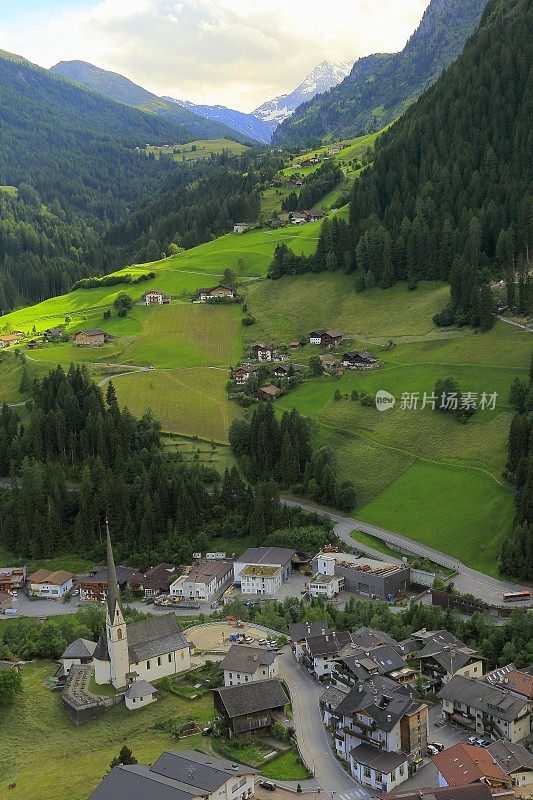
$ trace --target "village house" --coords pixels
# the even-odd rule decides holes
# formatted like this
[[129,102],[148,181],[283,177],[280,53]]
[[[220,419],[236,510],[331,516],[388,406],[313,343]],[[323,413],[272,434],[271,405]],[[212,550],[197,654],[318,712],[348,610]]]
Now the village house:
[[513,785],[519,788],[528,787],[530,791],[533,786],[533,753],[522,745],[516,743],[512,744],[506,741],[497,741],[488,746],[486,750],[512,782]]
[[290,700],[278,679],[270,679],[224,687],[212,690],[215,709],[227,726],[231,737],[242,735],[250,735],[258,731],[269,732],[274,721],[283,714],[284,707]]
[[[87,602],[104,602],[107,600],[108,584],[108,572],[106,568],[96,570],[90,575],[80,577],[78,586],[80,593],[80,600]],[[116,569],[116,576],[120,590],[122,590],[128,585],[131,577],[139,571],[129,567],[119,566]]]
[[228,299],[233,300],[235,297],[235,292],[233,288],[227,285],[220,284],[214,287],[198,289],[198,300],[201,302],[207,302],[218,299]]
[[284,378],[289,377],[293,375],[299,374],[301,370],[301,365],[294,364],[290,364],[287,366],[279,366],[274,369],[273,373],[274,377],[280,379]]
[[171,613],[128,624],[124,620],[115,565],[108,530],[107,535],[107,579],[106,624],[105,631],[101,635],[94,653],[94,678],[98,685],[112,684],[117,690],[128,687],[137,680],[149,681],[176,674],[190,669],[190,645],[178,624],[175,614]]
[[173,582],[170,587],[170,596],[175,597],[180,597],[191,601],[208,602],[219,592],[229,585],[233,579],[233,562],[223,560],[207,560],[191,567],[189,571],[184,573]]
[[377,359],[368,352],[364,351],[352,352],[344,353],[341,360],[341,363],[344,368],[352,370],[356,370],[372,368],[378,364]]
[[335,633],[329,633],[312,637],[308,637],[302,645],[301,652],[300,663],[315,677],[319,680],[328,679],[331,675],[332,669],[336,659],[343,648],[350,644],[351,640],[349,632],[343,631]]
[[516,800],[516,794],[511,789],[492,789],[488,786],[483,784],[470,785],[472,786],[438,788],[439,787],[400,789],[381,796],[381,800]]
[[26,580],[26,569],[25,565],[20,567],[4,567],[0,568],[0,592],[10,593],[21,589],[25,586]]
[[107,334],[101,328],[93,328],[89,329],[83,330],[74,334],[74,344],[78,346],[88,346],[92,347],[97,346],[103,346],[108,338]]
[[233,370],[232,377],[237,385],[244,385],[257,370],[259,365],[252,365],[248,364],[246,365],[242,365]]
[[407,641],[402,643],[405,653],[409,652],[411,659],[415,659],[419,662],[420,673],[426,677],[432,687],[438,688],[456,674],[468,677],[480,678],[483,674],[483,660],[474,649],[470,648],[446,630],[431,631],[423,630],[413,633]]
[[62,336],[64,334],[64,330],[63,326],[58,326],[56,327],[51,327],[47,329],[43,332],[43,337],[45,340],[53,338]]
[[312,637],[329,634],[330,630],[328,624],[324,621],[317,621],[313,622],[293,623],[289,624],[289,637],[291,641],[291,646],[297,660],[300,661],[302,657],[305,644],[307,639]]
[[482,680],[455,674],[443,687],[437,695],[443,702],[443,712],[446,720],[466,727],[479,736],[490,736],[496,739],[506,740],[512,743],[519,742],[531,733],[532,712],[529,704],[524,698],[516,697],[505,690],[491,685]]
[[517,669],[512,663],[502,667],[500,667],[484,675],[483,680],[491,685],[496,686],[507,691],[514,696],[527,700],[531,705],[533,711],[533,669],[523,670]]
[[249,223],[239,222],[241,223],[236,223],[233,228],[234,233],[238,234],[242,234],[248,230],[251,226],[251,224]]
[[243,594],[274,595],[288,578],[292,570],[292,559],[295,555],[295,551],[287,548],[271,547],[257,547],[247,549],[233,564],[234,578],[235,584],[240,586]]
[[173,564],[164,562],[150,568],[143,573],[135,572],[130,578],[128,582],[131,589],[135,592],[142,592],[147,599],[169,591],[170,582],[174,579],[177,567]]
[[224,674],[224,686],[231,686],[274,678],[278,675],[277,652],[260,647],[250,647],[246,645],[233,644],[221,663],[221,668]]
[[307,222],[306,218],[302,216],[298,216],[293,214],[289,217],[292,225],[300,226],[306,224]]
[[72,590],[75,577],[73,573],[61,570],[57,571],[53,571],[46,569],[40,569],[28,577],[28,589],[31,597],[59,599]]
[[510,784],[509,778],[490,753],[488,749],[465,743],[458,743],[433,756],[432,761],[437,770],[439,787],[460,786],[482,783],[495,788]]
[[170,296],[165,294],[159,290],[152,289],[145,292],[143,296],[145,305],[152,305],[157,304],[161,305],[170,303]]
[[61,676],[65,676],[69,674],[70,670],[74,666],[85,664],[92,664],[94,654],[97,644],[93,641],[82,638],[78,638],[68,646],[58,660],[60,667],[57,674]]
[[325,216],[325,212],[322,210],[303,210],[303,215],[307,222],[313,222],[322,220]]
[[280,389],[274,386],[269,385],[264,387],[260,387],[257,391],[257,397],[260,401],[267,402],[275,400],[281,393]]
[[318,345],[323,347],[326,349],[333,349],[339,346],[343,339],[343,333],[337,330],[319,330],[310,331],[309,336],[309,343],[313,345]]
[[151,765],[119,765],[108,772],[94,792],[89,796],[88,800],[134,800],[139,797],[145,800],[247,800],[254,795],[254,789],[256,770],[233,761],[229,761],[193,750],[182,750],[175,752],[165,752]]
[[402,752],[388,752],[368,744],[362,743],[351,750],[349,762],[352,776],[363,785],[379,791],[389,791],[404,782],[409,776],[409,763],[407,757]]
[[11,334],[6,334],[4,335],[0,335],[0,347],[7,347],[14,344],[18,342],[19,337],[15,335]]

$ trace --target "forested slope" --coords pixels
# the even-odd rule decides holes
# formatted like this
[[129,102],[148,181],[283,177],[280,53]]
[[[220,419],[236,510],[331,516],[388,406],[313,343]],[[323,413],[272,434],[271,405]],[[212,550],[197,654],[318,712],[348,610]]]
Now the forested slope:
[[356,60],[351,72],[338,86],[302,105],[274,132],[274,143],[290,146],[304,146],[328,136],[334,140],[377,131],[396,118],[423,92],[460,53],[467,39],[475,30],[486,0],[432,0],[425,12],[420,24],[401,52],[390,54],[375,54]]

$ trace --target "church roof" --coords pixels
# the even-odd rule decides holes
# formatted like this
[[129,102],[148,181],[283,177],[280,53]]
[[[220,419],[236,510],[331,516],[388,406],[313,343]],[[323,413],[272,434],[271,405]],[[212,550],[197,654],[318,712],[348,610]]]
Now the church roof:
[[107,526],[106,542],[107,546],[107,577],[108,581],[107,594],[107,605],[109,618],[112,622],[115,618],[115,611],[117,604],[120,610],[120,593],[117,578],[111,542],[109,530],[109,526]]
[[189,647],[189,643],[178,624],[175,614],[173,612],[126,625],[130,662],[135,663],[164,654]]

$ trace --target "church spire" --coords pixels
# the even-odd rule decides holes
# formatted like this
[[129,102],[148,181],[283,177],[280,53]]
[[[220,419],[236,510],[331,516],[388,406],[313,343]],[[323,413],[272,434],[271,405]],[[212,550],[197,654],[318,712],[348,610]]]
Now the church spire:
[[108,520],[106,518],[107,563],[107,578],[108,582],[107,597],[107,605],[109,618],[112,625],[115,618],[115,611],[118,604],[120,609],[120,595],[115,566],[109,528]]

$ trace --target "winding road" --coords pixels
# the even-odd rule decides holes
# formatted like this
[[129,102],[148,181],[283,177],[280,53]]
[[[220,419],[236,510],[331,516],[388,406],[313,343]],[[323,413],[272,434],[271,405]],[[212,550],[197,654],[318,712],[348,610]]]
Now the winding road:
[[295,730],[300,753],[308,768],[313,771],[317,781],[327,794],[335,800],[364,800],[371,797],[364,788],[353,779],[345,770],[332,752],[330,740],[323,726],[319,704],[319,697],[324,691],[324,686],[314,680],[295,660],[291,654],[283,652],[279,659],[279,675],[285,682],[290,693]]
[[[382,554],[353,539],[351,535],[354,530],[362,531],[407,554],[424,557],[441,566],[454,570],[458,574],[452,579],[455,587],[461,594],[469,594],[489,604],[502,605],[502,592],[520,591],[528,588],[517,584],[488,576],[468,567],[456,558],[406,537],[360,520],[344,517],[334,512],[300,500],[285,499],[281,501],[290,506],[298,506],[304,510],[321,514],[328,517],[335,523],[334,530],[338,537],[350,546],[382,558]],[[520,607],[532,607],[532,600],[528,602],[520,602]],[[400,563],[401,559],[389,558],[390,561]]]

